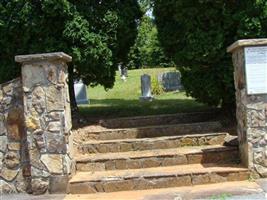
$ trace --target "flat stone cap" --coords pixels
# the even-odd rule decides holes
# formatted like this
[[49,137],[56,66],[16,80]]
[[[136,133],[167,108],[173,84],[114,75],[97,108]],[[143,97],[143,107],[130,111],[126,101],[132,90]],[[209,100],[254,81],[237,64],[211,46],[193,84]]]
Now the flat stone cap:
[[46,60],[49,61],[58,60],[62,60],[66,62],[70,62],[72,61],[72,57],[62,52],[54,52],[52,53],[34,54],[25,55],[21,55],[15,56],[15,61],[19,63],[23,63],[27,62],[27,63],[31,62],[42,61]]
[[239,40],[234,43],[227,48],[227,52],[231,53],[235,51],[236,49],[247,46],[262,46],[266,45],[267,47],[267,38],[263,38],[259,39],[249,39]]

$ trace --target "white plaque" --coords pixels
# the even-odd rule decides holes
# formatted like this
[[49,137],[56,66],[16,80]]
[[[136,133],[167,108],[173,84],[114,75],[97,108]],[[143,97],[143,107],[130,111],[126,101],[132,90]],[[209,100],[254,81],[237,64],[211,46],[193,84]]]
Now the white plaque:
[[247,91],[248,95],[257,94],[267,94],[267,47],[245,47],[245,65],[246,71]]

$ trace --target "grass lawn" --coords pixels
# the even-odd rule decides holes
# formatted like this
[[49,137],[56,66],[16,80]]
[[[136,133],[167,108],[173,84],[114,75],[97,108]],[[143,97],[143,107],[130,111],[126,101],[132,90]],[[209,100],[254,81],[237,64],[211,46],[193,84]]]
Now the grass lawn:
[[128,77],[125,83],[120,78],[117,71],[116,81],[113,89],[107,91],[106,92],[102,86],[98,86],[93,88],[89,87],[88,90],[88,94],[90,101],[90,105],[86,105],[80,106],[81,114],[89,117],[98,118],[108,118],[115,117],[134,116],[145,115],[164,114],[168,114],[182,112],[190,112],[206,110],[210,108],[202,104],[198,103],[193,99],[186,96],[184,92],[170,92],[157,96],[155,96],[155,100],[151,102],[140,102],[139,98],[141,94],[140,83],[140,76],[145,73],[155,77],[158,73],[166,71],[174,71],[174,68],[155,68],[151,69],[128,70]]

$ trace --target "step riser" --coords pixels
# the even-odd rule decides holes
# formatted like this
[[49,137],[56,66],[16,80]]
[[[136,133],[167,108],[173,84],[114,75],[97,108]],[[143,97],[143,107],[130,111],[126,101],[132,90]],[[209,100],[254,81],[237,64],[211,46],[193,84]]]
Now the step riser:
[[174,148],[186,146],[191,146],[214,145],[223,145],[226,134],[220,134],[222,135],[212,136],[201,136],[201,135],[193,137],[188,136],[186,137],[178,137],[170,139],[165,139],[152,141],[146,140],[137,140],[129,142],[120,141],[118,142],[95,144],[84,144],[77,147],[78,154],[79,153],[85,154],[92,153],[103,153],[120,152],[135,151],[142,150],[163,149]]
[[166,136],[173,136],[182,135],[195,134],[213,132],[221,131],[222,130],[222,126],[220,122],[210,122],[208,123],[185,124],[184,124],[172,126],[152,127],[141,128],[133,129],[123,129],[108,131],[96,132],[84,133],[79,135],[80,138],[85,141],[90,139],[99,140],[107,140],[124,139],[147,138],[159,137]]
[[104,160],[97,162],[77,162],[76,167],[78,171],[100,171],[109,170],[134,169],[147,168],[165,166],[183,165],[187,164],[208,163],[214,162],[220,164],[234,163],[238,163],[239,154],[238,150],[229,150],[225,151],[221,151],[207,152],[191,154],[183,155],[170,155],[158,157],[157,156],[146,158],[148,157],[140,158],[135,158],[108,160]]
[[221,173],[188,174],[176,176],[154,177],[142,177],[130,179],[126,179],[110,181],[91,182],[77,183],[70,183],[69,188],[70,193],[75,194],[84,194],[102,192],[113,192],[135,190],[153,189],[162,188],[173,187],[186,186],[206,184],[216,183],[230,181],[239,181],[246,180],[250,177],[248,172],[225,172]]
[[164,125],[164,124],[168,125],[175,124],[189,123],[202,122],[216,119],[219,115],[219,113],[215,112],[208,112],[206,113],[188,113],[172,115],[165,115],[153,116],[141,117],[125,118],[102,120],[100,122],[101,125],[108,128],[130,128],[146,126],[155,126],[160,124]]

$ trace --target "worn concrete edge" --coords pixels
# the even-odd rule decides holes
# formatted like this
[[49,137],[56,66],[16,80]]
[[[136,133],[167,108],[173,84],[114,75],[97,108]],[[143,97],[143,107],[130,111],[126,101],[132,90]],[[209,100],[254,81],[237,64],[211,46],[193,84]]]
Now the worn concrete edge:
[[257,182],[243,181],[238,181],[236,182],[230,182],[205,185],[188,186],[182,187],[167,188],[146,190],[130,191],[125,191],[108,193],[86,194],[50,194],[39,196],[35,196],[24,194],[18,194],[2,195],[3,199],[8,200],[75,200],[79,199],[88,200],[126,200],[124,199],[133,200],[145,200],[160,199],[164,198],[168,196],[173,197],[180,197],[183,199],[210,199],[209,197],[214,196],[214,195],[218,196],[223,193],[226,194],[226,193],[232,196],[239,195],[257,194],[265,192]]
[[19,55],[15,56],[15,61],[19,63],[32,62],[48,60],[63,60],[67,62],[71,62],[72,61],[72,57],[68,55],[63,52],[55,52],[51,53],[35,54],[23,55]]
[[267,45],[267,38],[262,38],[260,39],[247,39],[239,40],[235,42],[227,48],[227,52],[230,53],[234,52],[236,49],[247,46],[260,46]]

